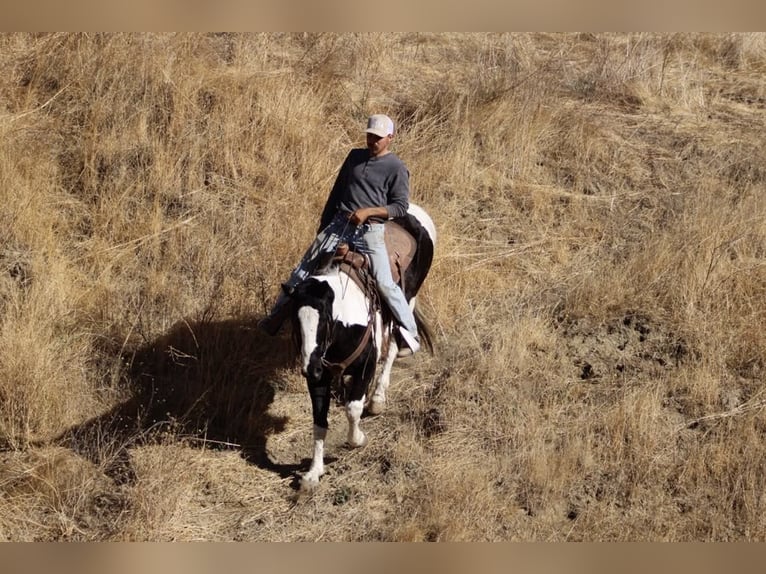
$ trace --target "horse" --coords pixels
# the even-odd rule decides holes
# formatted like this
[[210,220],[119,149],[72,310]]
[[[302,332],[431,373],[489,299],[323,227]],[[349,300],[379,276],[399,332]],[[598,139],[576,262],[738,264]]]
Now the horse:
[[[396,323],[385,305],[378,304],[374,284],[368,289],[364,281],[354,280],[354,265],[349,264],[349,257],[336,258],[291,289],[284,290],[291,301],[291,314],[293,337],[300,357],[301,371],[306,380],[312,405],[313,427],[313,452],[310,468],[300,478],[301,489],[309,490],[317,486],[324,471],[324,443],[329,427],[328,414],[333,392],[339,393],[337,399],[344,405],[348,422],[347,445],[353,448],[365,447],[368,439],[360,427],[360,420],[365,409],[373,416],[383,412],[393,364],[398,356],[399,343]],[[394,277],[404,289],[405,296],[414,314],[421,340],[427,350],[433,352],[432,334],[416,303],[416,297],[431,267],[436,239],[435,226],[429,215],[419,206],[410,204],[406,215],[386,222],[386,239]],[[400,266],[400,254],[388,240],[398,233],[400,237],[409,236],[411,259],[405,269]],[[369,386],[374,377],[376,383],[367,401]]]

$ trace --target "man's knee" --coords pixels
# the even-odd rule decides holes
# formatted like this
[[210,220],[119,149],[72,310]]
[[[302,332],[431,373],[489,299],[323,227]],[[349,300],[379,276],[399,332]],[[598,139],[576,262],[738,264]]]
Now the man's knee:
[[404,297],[403,293],[397,284],[392,281],[385,282],[378,281],[377,285],[378,289],[382,296],[386,299],[392,299],[396,297]]

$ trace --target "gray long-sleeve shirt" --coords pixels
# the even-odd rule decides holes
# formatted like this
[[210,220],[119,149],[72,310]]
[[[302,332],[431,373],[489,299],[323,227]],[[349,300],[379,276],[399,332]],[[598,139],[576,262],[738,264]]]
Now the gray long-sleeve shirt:
[[391,152],[380,157],[371,157],[368,149],[361,148],[351,150],[343,163],[322,213],[320,225],[320,229],[326,227],[338,211],[352,212],[360,208],[386,206],[389,219],[406,215],[409,204],[409,171],[400,158]]

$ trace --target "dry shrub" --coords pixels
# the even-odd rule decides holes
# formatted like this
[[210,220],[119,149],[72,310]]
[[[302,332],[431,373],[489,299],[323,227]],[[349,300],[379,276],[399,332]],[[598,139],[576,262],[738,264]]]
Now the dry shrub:
[[0,520],[0,538],[6,541],[44,542],[55,541],[95,541],[107,539],[120,530],[127,501],[123,491],[116,489],[100,469],[65,448],[42,448],[32,452],[3,453],[1,459],[0,482],[3,486],[3,511]]

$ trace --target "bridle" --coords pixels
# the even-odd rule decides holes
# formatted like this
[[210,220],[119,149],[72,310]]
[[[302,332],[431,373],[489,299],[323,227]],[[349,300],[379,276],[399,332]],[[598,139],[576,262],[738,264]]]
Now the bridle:
[[330,370],[334,378],[339,378],[352,363],[361,355],[368,344],[372,336],[374,327],[375,312],[378,306],[377,291],[374,287],[367,289],[367,296],[369,300],[368,313],[368,320],[366,329],[357,347],[350,355],[340,362],[331,362],[326,359],[326,354],[333,339],[332,328],[329,332],[325,342],[326,343],[324,352],[321,358],[321,362],[324,367]]
[[373,319],[370,319],[363,336],[357,348],[345,359],[339,362],[330,362],[322,355],[321,362],[324,367],[330,370],[335,378],[340,377],[347,368],[361,355],[371,338],[373,330]]

